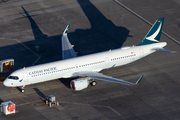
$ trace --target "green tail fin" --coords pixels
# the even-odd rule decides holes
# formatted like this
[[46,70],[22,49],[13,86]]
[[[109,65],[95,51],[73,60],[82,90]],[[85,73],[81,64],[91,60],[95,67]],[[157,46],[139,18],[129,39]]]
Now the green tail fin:
[[161,33],[163,27],[164,19],[166,18],[160,18],[158,19],[157,19],[153,26],[152,26],[150,30],[147,34],[143,40],[139,45],[138,43],[138,46],[150,44],[157,43],[160,41]]

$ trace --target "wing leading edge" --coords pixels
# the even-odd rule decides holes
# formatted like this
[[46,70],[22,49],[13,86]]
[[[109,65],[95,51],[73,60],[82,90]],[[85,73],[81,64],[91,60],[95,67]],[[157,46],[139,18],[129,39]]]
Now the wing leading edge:
[[138,79],[136,83],[133,83],[129,82],[119,79],[114,78],[109,76],[103,75],[99,73],[95,72],[88,71],[84,71],[82,72],[77,72],[73,74],[74,76],[87,77],[95,79],[104,80],[105,81],[117,83],[121,84],[130,85],[135,85],[139,84],[141,80],[143,77],[143,75]]
[[77,57],[77,56],[73,48],[73,47],[69,41],[68,37],[67,36],[68,29],[70,25],[71,24],[67,25],[67,26],[63,33],[62,38],[62,59],[67,59],[75,57]]

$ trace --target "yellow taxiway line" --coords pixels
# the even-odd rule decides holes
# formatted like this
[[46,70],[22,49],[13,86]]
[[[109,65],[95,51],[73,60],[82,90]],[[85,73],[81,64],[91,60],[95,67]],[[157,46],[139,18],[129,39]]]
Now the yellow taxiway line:
[[140,70],[148,68],[157,67],[155,66],[160,66],[173,63],[180,62],[180,60],[175,60],[177,61],[172,61],[159,64],[152,65],[138,68],[127,70],[113,73],[107,75],[113,75],[121,73],[132,72],[130,71]]

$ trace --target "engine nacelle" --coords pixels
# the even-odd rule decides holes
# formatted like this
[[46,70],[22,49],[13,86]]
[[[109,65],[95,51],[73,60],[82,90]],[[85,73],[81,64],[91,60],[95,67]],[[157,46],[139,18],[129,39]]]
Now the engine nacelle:
[[84,89],[88,87],[89,83],[89,81],[88,80],[83,78],[84,79],[76,79],[71,81],[70,85],[72,90],[79,91]]

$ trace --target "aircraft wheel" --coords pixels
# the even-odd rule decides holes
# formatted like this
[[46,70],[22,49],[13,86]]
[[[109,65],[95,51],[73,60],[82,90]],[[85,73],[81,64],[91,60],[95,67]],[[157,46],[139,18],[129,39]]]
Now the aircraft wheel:
[[97,82],[96,81],[92,81],[90,84],[92,85],[90,86],[96,86],[97,84]]
[[22,89],[21,92],[24,93],[24,89]]
[[23,94],[25,90],[24,91],[25,86],[22,86],[21,91]]

